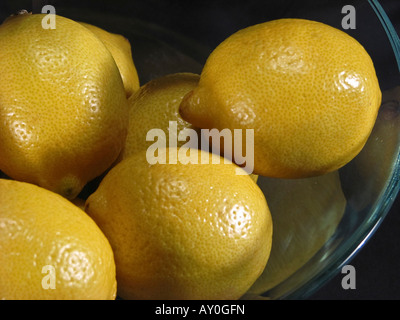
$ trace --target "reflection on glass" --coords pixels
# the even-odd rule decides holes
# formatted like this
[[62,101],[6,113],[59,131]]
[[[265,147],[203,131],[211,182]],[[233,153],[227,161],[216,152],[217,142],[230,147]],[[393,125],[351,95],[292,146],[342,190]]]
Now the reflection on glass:
[[264,193],[271,212],[273,223],[273,238],[270,258],[264,272],[248,292],[252,294],[261,294],[272,288],[286,279],[306,263],[325,243],[335,231],[345,211],[346,201],[342,191],[338,171],[321,176],[303,179],[275,179],[263,177],[258,177],[258,184]]

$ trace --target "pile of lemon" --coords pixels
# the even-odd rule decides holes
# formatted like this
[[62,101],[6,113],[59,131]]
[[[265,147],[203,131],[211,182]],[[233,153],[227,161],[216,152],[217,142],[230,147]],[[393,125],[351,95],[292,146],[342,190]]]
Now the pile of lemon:
[[[244,295],[265,270],[273,246],[271,213],[264,195],[256,181],[258,175],[284,180],[328,175],[347,163],[361,151],[373,128],[381,100],[381,93],[371,58],[357,41],[342,31],[318,22],[298,19],[282,19],[251,26],[230,36],[211,53],[200,75],[188,73],[172,74],[141,85],[132,57],[131,45],[123,36],[110,33],[94,26],[57,16],[56,29],[42,29],[43,15],[25,13],[9,17],[0,27],[0,169],[3,173],[0,183],[0,299],[115,299],[117,295],[124,299],[238,299]],[[254,173],[250,176],[237,164],[207,150],[184,149],[189,163],[150,164],[146,156],[150,143],[145,136],[153,128],[167,129],[170,121],[176,121],[179,129],[254,129]],[[95,179],[100,181],[97,189],[86,199],[79,198],[83,188]],[[157,151],[168,159],[183,146],[179,145]],[[208,165],[198,159],[209,159]]]

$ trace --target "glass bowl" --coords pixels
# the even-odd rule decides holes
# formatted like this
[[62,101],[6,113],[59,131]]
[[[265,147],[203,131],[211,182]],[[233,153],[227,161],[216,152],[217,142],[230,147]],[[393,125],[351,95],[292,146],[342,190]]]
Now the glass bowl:
[[[58,14],[76,20],[91,23],[112,32],[122,34],[130,40],[141,84],[159,76],[179,72],[200,73],[209,54],[220,42],[239,29],[258,23],[280,18],[304,18],[323,22],[346,32],[358,40],[365,48],[373,60],[383,94],[383,99],[376,125],[365,147],[357,157],[339,171],[320,177],[295,180],[284,180],[259,177],[258,184],[265,194],[274,219],[274,236],[271,256],[266,271],[242,299],[306,299],[333,277],[349,262],[371,236],[387,214],[400,188],[400,101],[400,41],[385,9],[396,8],[396,1],[352,1],[351,7],[347,6],[348,1],[255,1],[179,1],[173,0],[155,1],[98,1],[70,0],[61,2],[51,1],[33,1],[34,10],[39,10],[43,4],[53,4]],[[0,18],[4,18],[13,12],[23,9],[32,10],[32,1],[6,0],[0,6]],[[85,197],[95,188],[98,181],[93,181],[80,196]]]

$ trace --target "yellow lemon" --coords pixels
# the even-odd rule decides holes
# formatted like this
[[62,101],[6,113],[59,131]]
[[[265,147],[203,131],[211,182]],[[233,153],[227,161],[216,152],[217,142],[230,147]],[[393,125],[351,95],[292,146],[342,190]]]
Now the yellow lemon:
[[133,93],[139,89],[139,79],[138,75],[132,56],[132,50],[131,45],[128,39],[121,35],[109,32],[99,27],[83,22],[79,22],[84,26],[96,35],[105,45],[112,55],[119,69],[123,82],[127,97],[129,98]]
[[272,229],[271,217],[264,195],[254,181],[246,174],[244,170],[214,154],[199,150],[189,153],[186,148],[187,161],[186,165],[181,154],[176,164],[172,161],[178,152],[186,149],[182,148],[159,149],[158,156],[167,160],[165,164],[156,163],[149,164],[144,150],[123,160],[112,169],[101,182],[98,190],[89,197],[86,203],[86,211],[96,222],[108,238],[115,254],[118,288],[118,295],[125,299],[238,299],[243,295],[259,276],[267,263],[271,247]]
[[262,274],[249,290],[247,294],[262,294],[288,278],[308,262],[323,246],[334,233],[344,214],[347,202],[342,190],[339,172],[335,171],[321,176],[301,179],[282,179],[259,177],[258,184],[266,196],[274,224],[273,245],[268,263]]
[[104,299],[116,299],[116,287],[115,264],[111,247],[107,239],[91,218],[83,211],[61,196],[50,191],[32,184],[11,180],[0,179],[0,299],[13,300]]
[[43,14],[24,14],[5,21],[0,27],[0,118],[2,122],[0,129],[0,170],[14,179],[36,184],[69,198],[74,198],[87,182],[100,175],[112,165],[117,158],[125,142],[128,123],[128,105],[121,77],[112,55],[98,38],[90,31],[75,21],[56,15],[56,29],[43,29],[42,24]]
[[188,73],[178,73],[164,76],[151,80],[140,88],[129,100],[130,106],[129,123],[128,132],[124,149],[121,155],[121,160],[143,150],[147,150],[154,142],[152,137],[146,137],[151,130],[161,130],[163,134],[163,141],[164,147],[169,146],[170,133],[169,127],[176,129],[170,136],[174,135],[172,140],[179,146],[186,142],[178,141],[178,134],[185,128],[192,128],[192,125],[183,120],[179,114],[179,106],[184,96],[196,87],[199,79],[199,75]]
[[186,95],[180,107],[180,113],[183,119],[200,128],[254,129],[254,173],[279,178],[299,178],[323,174],[340,168],[360,152],[372,130],[381,100],[381,93],[372,60],[360,43],[342,31],[319,22],[301,19],[279,19],[244,28],[227,38],[210,55],[202,72],[198,87]]

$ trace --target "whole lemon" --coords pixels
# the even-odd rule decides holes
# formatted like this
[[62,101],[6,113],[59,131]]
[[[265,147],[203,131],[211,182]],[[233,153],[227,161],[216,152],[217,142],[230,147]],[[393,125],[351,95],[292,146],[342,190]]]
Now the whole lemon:
[[[199,79],[199,75],[191,73],[176,73],[153,79],[142,86],[134,95],[129,98],[129,121],[128,132],[125,145],[121,155],[121,160],[137,152],[147,149],[155,142],[146,138],[148,134],[153,129],[162,130],[165,138],[162,142],[164,143],[164,147],[169,146],[169,138],[171,134],[176,134],[173,139],[180,147],[184,142],[178,141],[179,132],[185,128],[192,128],[192,125],[183,120],[179,114],[179,106],[184,96],[196,87]],[[171,122],[177,132],[169,133],[170,122]]]
[[198,87],[185,97],[180,107],[180,113],[183,119],[200,128],[254,129],[254,173],[279,178],[298,178],[319,175],[338,169],[355,157],[363,147],[373,127],[381,101],[381,93],[372,60],[360,43],[343,31],[319,22],[301,19],[279,19],[248,27],[237,32],[226,39],[211,53],[202,72]]
[[139,81],[139,77],[133,60],[132,53],[132,48],[130,43],[128,39],[123,36],[119,34],[109,32],[97,26],[83,22],[79,22],[84,26],[96,35],[105,45],[112,55],[117,65],[121,75],[126,93],[128,99],[134,92],[138,90],[140,86]]
[[42,24],[43,14],[24,14],[5,21],[0,27],[0,118],[2,122],[0,129],[0,170],[14,179],[33,183],[72,199],[78,194],[86,183],[105,172],[116,160],[125,142],[128,122],[128,106],[123,84],[118,68],[111,54],[100,40],[90,31],[78,23],[60,16],[56,16],[56,29],[43,29]]
[[[90,196],[86,203],[86,211],[97,223],[109,240],[115,254],[118,288],[118,295],[125,299],[238,299],[244,294],[259,276],[267,263],[271,247],[272,231],[272,221],[265,197],[255,182],[240,168],[214,154],[199,150],[191,150],[182,147],[158,150],[158,156],[167,158],[165,163],[148,164],[145,151],[137,153],[121,161],[103,179],[97,191]],[[173,154],[186,149],[188,163],[181,161],[173,162]],[[239,169],[245,175],[237,175]]]
[[28,300],[115,299],[116,292],[115,264],[111,247],[107,239],[91,218],[82,210],[63,197],[50,191],[32,184],[11,180],[0,179],[0,299],[13,300]]

